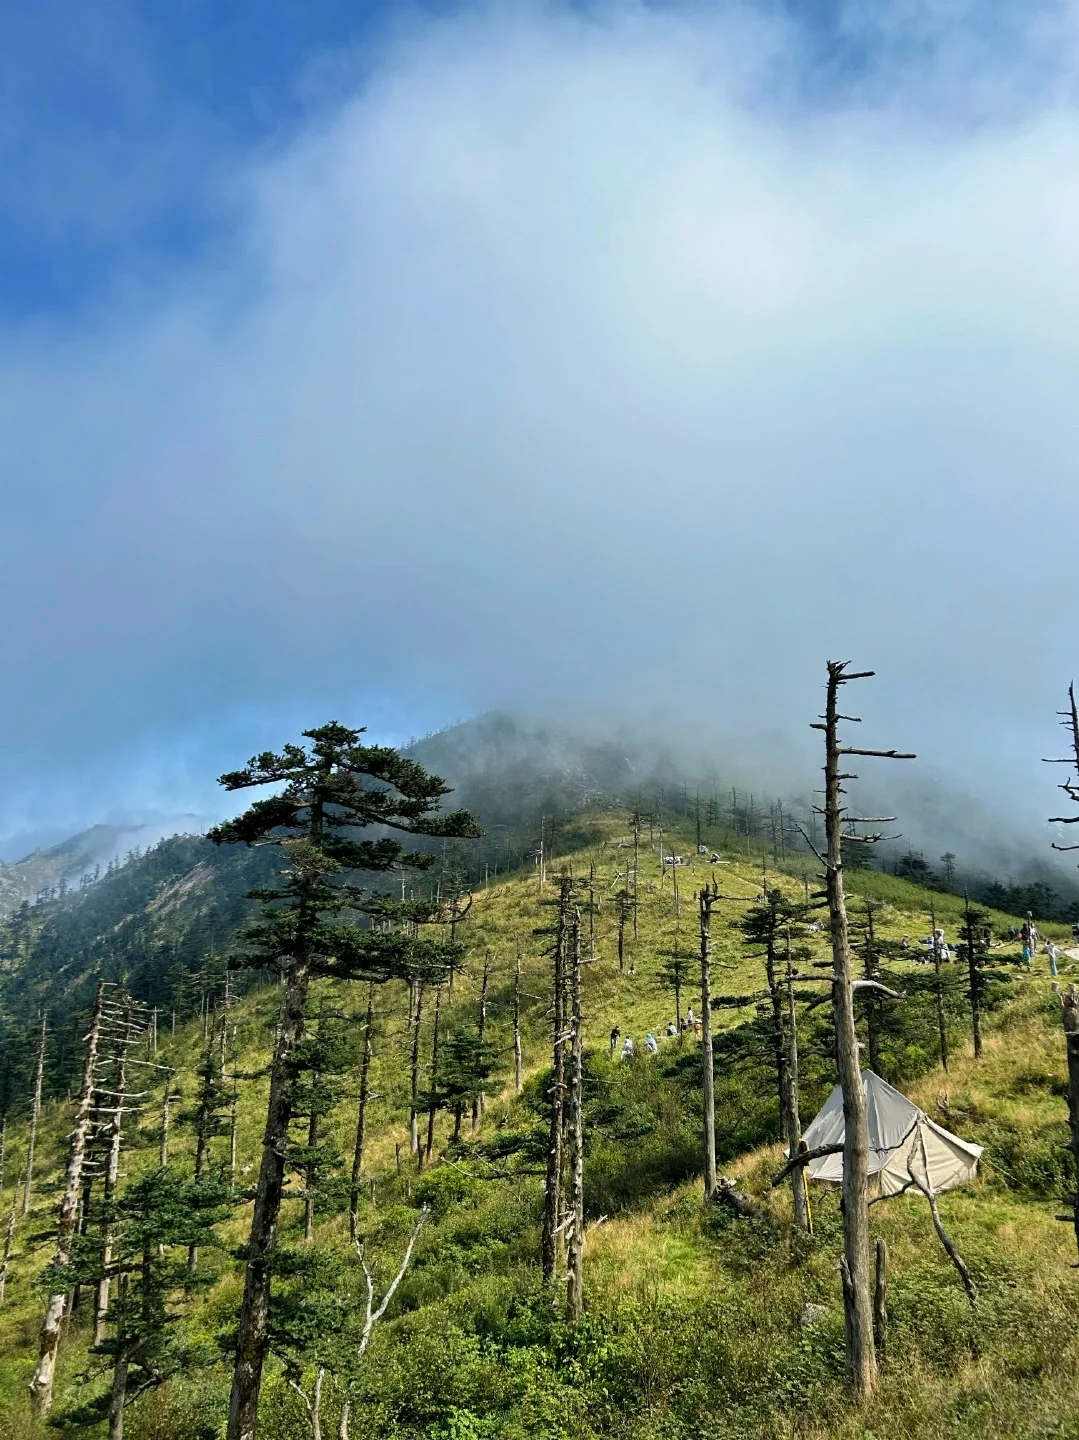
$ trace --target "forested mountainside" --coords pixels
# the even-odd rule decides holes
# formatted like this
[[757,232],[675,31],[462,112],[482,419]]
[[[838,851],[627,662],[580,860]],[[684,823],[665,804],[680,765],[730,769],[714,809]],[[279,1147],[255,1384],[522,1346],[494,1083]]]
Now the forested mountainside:
[[[887,1329],[880,1391],[866,1408],[853,1408],[844,1377],[840,1207],[834,1187],[811,1184],[809,1226],[794,1225],[790,1181],[771,1186],[782,1162],[773,1015],[759,929],[776,912],[796,931],[800,1106],[807,1123],[836,1080],[826,947],[805,855],[776,859],[761,841],[708,830],[699,856],[694,819],[652,824],[625,811],[577,816],[547,838],[544,860],[478,883],[456,934],[464,949],[453,981],[432,987],[316,980],[307,998],[311,1071],[296,1105],[274,1277],[260,1432],[268,1436],[535,1437],[994,1437],[1078,1435],[1079,1304],[1073,1230],[1055,1219],[1068,1192],[1065,1040],[1044,954],[1027,971],[1012,933],[1022,917],[976,916],[983,1053],[971,1051],[970,974],[952,950],[938,971],[925,960],[931,913],[953,946],[966,920],[963,901],[869,869],[850,874],[854,952],[894,995],[861,999],[857,1021],[881,1074],[952,1131],[987,1148],[975,1182],[939,1197],[940,1220],[970,1272],[974,1304],[937,1239],[926,1200],[907,1193],[872,1208],[873,1232],[888,1243]],[[152,1010],[132,1048],[116,1200],[104,1201],[102,1170],[87,1184],[51,1420],[79,1438],[103,1434],[120,1335],[134,1336],[125,1434],[132,1440],[209,1440],[224,1433],[235,1330],[281,987],[254,971],[241,986],[205,956],[228,951],[249,887],[270,882],[274,853],[187,839],[165,842],[76,898],[25,910],[8,928],[4,1004],[18,1007],[3,1052],[11,1073],[0,1226],[9,1236],[0,1322],[0,1427],[15,1440],[52,1432],[29,1417],[25,1391],[37,1352],[78,1079],[97,971],[125,982]],[[581,917],[583,1308],[568,1313],[566,1232],[554,1237],[554,1276],[545,1280],[544,1175],[551,1129],[551,974],[564,876]],[[693,1029],[666,1031],[700,996],[698,890],[719,878],[712,919],[716,1163],[732,1190],[707,1202],[702,1187],[702,1042]],[[56,1006],[64,1024],[48,1022],[43,1105],[25,1215],[38,1002]],[[95,1343],[96,1285],[106,1235],[113,1259],[113,1290]],[[116,1288],[124,1274],[150,1309],[126,1320]],[[439,887],[447,874],[440,859],[423,883]],[[1061,954],[1064,980],[1079,967]]]

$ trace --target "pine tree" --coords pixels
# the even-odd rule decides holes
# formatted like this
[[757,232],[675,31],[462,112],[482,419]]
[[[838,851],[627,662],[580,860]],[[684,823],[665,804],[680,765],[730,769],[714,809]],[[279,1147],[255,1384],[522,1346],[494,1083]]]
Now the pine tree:
[[[285,865],[279,885],[252,893],[263,902],[262,919],[242,933],[249,946],[239,963],[279,973],[283,982],[282,1015],[270,1075],[270,1095],[249,1241],[228,1424],[228,1440],[254,1440],[269,1324],[271,1259],[277,1232],[296,1089],[301,1073],[306,1000],[311,981],[319,976],[384,980],[413,973],[420,957],[432,971],[448,972],[454,955],[450,946],[418,938],[418,926],[439,919],[437,903],[396,902],[348,879],[353,872],[386,872],[403,865],[428,868],[434,856],[406,851],[402,843],[388,836],[374,840],[357,839],[356,832],[371,826],[422,836],[467,837],[482,833],[467,812],[435,813],[448,786],[390,748],[360,745],[361,731],[333,723],[304,732],[308,746],[289,744],[278,754],[266,751],[220,781],[229,792],[271,785],[280,787],[274,795],[255,801],[243,815],[210,831],[213,842],[279,845]],[[360,915],[374,922],[366,929],[355,922]]]
[[111,1385],[105,1393],[64,1417],[66,1422],[85,1424],[107,1414],[109,1440],[122,1440],[126,1406],[142,1394],[191,1369],[193,1358],[175,1323],[179,1313],[169,1308],[191,1285],[185,1251],[218,1243],[215,1227],[226,1215],[226,1191],[221,1179],[190,1182],[173,1167],[160,1167],[130,1184],[109,1206],[107,1221],[111,1237],[111,1252],[105,1268],[101,1268],[101,1250],[94,1244],[82,1244],[74,1266],[83,1281],[110,1281],[112,1297],[106,1317],[109,1333],[91,1351],[111,1361]]

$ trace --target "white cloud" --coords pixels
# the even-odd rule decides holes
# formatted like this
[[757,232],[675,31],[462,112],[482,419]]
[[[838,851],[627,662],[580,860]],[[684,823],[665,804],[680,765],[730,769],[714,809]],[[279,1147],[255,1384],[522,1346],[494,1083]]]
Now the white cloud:
[[236,714],[258,712],[271,740],[287,713],[335,711],[389,694],[432,715],[510,701],[539,705],[611,697],[679,710],[697,739],[767,723],[801,731],[827,652],[877,664],[889,733],[970,781],[991,761],[1008,791],[1043,782],[1034,765],[1071,664],[1076,510],[1079,124],[1058,58],[1070,15],[1047,9],[995,47],[972,33],[969,13],[938,7],[852,9],[846,29],[874,62],[834,80],[822,105],[818,55],[779,21],[614,7],[589,18],[548,10],[472,14],[399,35],[357,93],[234,177],[243,225],[228,256],[74,333],[13,331],[0,349],[12,496],[6,543],[8,673],[22,677],[6,698],[22,802],[47,790],[57,747],[108,789],[100,767],[196,728],[212,770]]

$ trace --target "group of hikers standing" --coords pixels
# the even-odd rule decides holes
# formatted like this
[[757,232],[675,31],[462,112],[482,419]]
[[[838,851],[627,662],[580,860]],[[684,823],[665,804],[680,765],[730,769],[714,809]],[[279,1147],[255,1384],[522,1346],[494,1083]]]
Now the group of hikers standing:
[[[666,1027],[666,1036],[677,1037],[680,1033],[691,1033],[698,1037],[701,1033],[701,1023],[699,1018],[695,1017],[692,1005],[687,1008],[685,1017],[679,1017],[677,1022],[672,1019]],[[636,1045],[633,1037],[628,1035],[623,1038],[620,1026],[615,1023],[610,1032],[610,1049],[612,1056],[619,1047],[622,1060],[628,1060],[636,1054]],[[647,1031],[644,1044],[646,1052],[650,1055],[657,1055],[659,1048],[658,1042],[652,1031]]]

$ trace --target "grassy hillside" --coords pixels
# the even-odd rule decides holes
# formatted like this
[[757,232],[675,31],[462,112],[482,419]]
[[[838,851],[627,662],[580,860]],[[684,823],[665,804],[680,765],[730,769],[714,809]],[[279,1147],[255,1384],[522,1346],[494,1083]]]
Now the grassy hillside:
[[[882,1068],[940,1122],[987,1147],[978,1182],[941,1198],[941,1211],[979,1286],[973,1313],[933,1234],[925,1201],[903,1196],[871,1211],[892,1255],[891,1330],[881,1396],[865,1413],[853,1413],[843,1385],[838,1196],[813,1187],[814,1236],[790,1230],[788,1193],[768,1184],[780,1161],[774,1083],[754,1038],[755,1009],[717,1009],[717,1125],[721,1168],[760,1202],[765,1217],[746,1222],[701,1201],[699,1050],[692,1038],[661,1040],[660,1055],[623,1062],[609,1052],[608,1031],[661,1037],[674,1004],[658,973],[670,951],[697,952],[696,888],[713,874],[700,860],[672,875],[646,841],[641,861],[638,937],[628,927],[624,971],[616,968],[616,893],[630,853],[625,817],[599,816],[566,829],[549,872],[595,873],[595,961],[587,967],[586,1318],[571,1327],[538,1279],[543,1083],[547,1060],[547,943],[555,886],[521,871],[479,890],[466,926],[468,969],[441,1000],[442,1037],[475,1014],[484,955],[491,970],[488,1021],[503,1066],[477,1133],[451,1144],[449,1116],[438,1116],[435,1164],[420,1175],[407,1149],[408,1034],[403,986],[379,991],[362,1231],[382,1279],[392,1275],[422,1204],[431,1209],[414,1261],[358,1374],[350,1423],[353,1437],[804,1437],[1079,1436],[1079,1303],[1071,1228],[1055,1221],[1065,1180],[1064,1043],[1042,956],[1032,976],[1021,973],[1014,947],[996,951],[1012,981],[996,987],[983,1059],[973,1062],[958,974],[950,994],[951,1069],[938,1070],[922,965],[895,961],[909,997],[891,1008]],[[249,1210],[240,1203],[223,1229],[224,1246],[199,1256],[199,1286],[177,1305],[176,1331],[193,1347],[186,1373],[131,1406],[127,1433],[135,1440],[175,1440],[223,1434],[230,1368],[222,1349],[235,1318],[242,1277],[231,1247],[243,1242]],[[33,1435],[24,1398],[43,1303],[38,1287],[72,1111],[63,1099],[48,1105],[33,1214],[18,1225],[6,1304],[0,1311],[0,1433],[20,1440]],[[302,1199],[288,1201],[282,1243],[296,1278],[281,1278],[281,1296],[309,1320],[306,1384],[335,1313],[363,1288],[340,1191],[320,1203],[313,1246],[302,1245]],[[242,1075],[237,1146],[241,1186],[256,1166],[279,991],[268,985],[246,994],[229,1014],[230,1067]],[[715,871],[723,895],[713,927],[719,989],[734,995],[758,991],[763,977],[731,927],[761,889],[760,862],[730,855]],[[958,902],[888,877],[859,871],[851,887],[884,903],[877,922],[884,940],[926,935],[930,902],[954,939]],[[182,1092],[169,1159],[186,1171],[193,1162],[189,1110],[202,1041],[198,1021],[163,1029],[158,1057]],[[56,1410],[60,1419],[103,1388],[105,1356],[88,1356],[85,1303],[65,1332]],[[808,1121],[834,1083],[823,1007],[805,1020],[802,1107]],[[279,1357],[265,1384],[263,1434],[288,1440],[311,1432]],[[351,1154],[359,1042],[356,1018],[336,1020],[353,1060],[327,1124],[343,1156]],[[127,1182],[156,1164],[161,1083],[154,1077],[141,1119],[143,1143],[124,1158]],[[510,1053],[514,954],[522,953],[525,1090],[514,1096]],[[354,1018],[364,1009],[363,988],[319,982],[309,1009]],[[9,1127],[4,1218],[25,1148],[25,1127]],[[801,894],[801,867],[768,879]],[[340,1399],[331,1382],[324,1407],[332,1434]],[[430,1055],[432,1006],[427,997],[421,1047]],[[682,854],[695,848],[686,835],[673,836]],[[213,1161],[225,1161],[226,1141],[216,1140]],[[72,1435],[102,1433],[76,1423]]]

